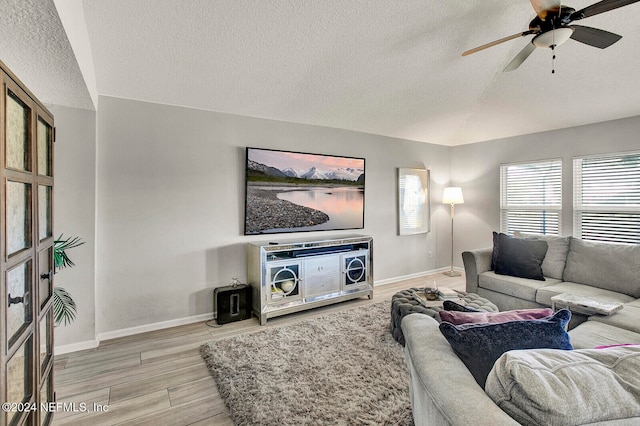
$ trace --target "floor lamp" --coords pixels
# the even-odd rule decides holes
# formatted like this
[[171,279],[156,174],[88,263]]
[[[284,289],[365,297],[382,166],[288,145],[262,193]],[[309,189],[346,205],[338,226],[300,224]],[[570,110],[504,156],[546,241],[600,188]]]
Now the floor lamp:
[[450,204],[451,228],[451,262],[450,271],[444,272],[444,274],[450,277],[454,277],[461,276],[461,274],[453,269],[453,259],[454,261],[453,252],[453,230],[454,208],[455,204],[463,204],[464,202],[462,191],[460,187],[446,187],[444,190],[442,203],[446,204]]

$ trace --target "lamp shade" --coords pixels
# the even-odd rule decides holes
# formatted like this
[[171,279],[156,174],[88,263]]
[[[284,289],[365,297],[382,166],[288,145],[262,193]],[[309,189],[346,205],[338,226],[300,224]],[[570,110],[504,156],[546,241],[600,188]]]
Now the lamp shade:
[[447,204],[463,204],[464,202],[462,191],[460,187],[446,187],[444,190],[442,203]]

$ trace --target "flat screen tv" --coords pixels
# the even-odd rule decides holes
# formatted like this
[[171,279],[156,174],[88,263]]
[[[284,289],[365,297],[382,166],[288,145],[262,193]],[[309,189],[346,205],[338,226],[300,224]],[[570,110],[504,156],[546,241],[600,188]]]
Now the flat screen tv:
[[358,158],[247,147],[246,152],[245,235],[331,230],[363,229],[364,225],[365,158]]

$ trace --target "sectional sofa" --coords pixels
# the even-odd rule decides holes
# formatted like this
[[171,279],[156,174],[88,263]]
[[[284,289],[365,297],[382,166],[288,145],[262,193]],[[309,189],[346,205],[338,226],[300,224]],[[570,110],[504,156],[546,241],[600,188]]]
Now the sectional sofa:
[[497,305],[500,311],[525,308],[552,307],[551,297],[566,293],[609,301],[623,303],[625,308],[610,316],[597,316],[586,317],[575,314],[570,326],[572,341],[575,348],[590,348],[595,346],[627,342],[640,342],[640,245],[633,245],[591,242],[571,237],[537,236],[515,233],[516,236],[547,241],[548,249],[541,266],[545,280],[530,279],[498,274],[491,268],[493,248],[466,251],[462,254],[466,277],[466,291],[485,297]]
[[588,242],[570,237],[520,236],[547,241],[548,248],[542,263],[543,280],[497,274],[490,266],[496,261],[493,248],[463,252],[468,292],[474,292],[494,302],[502,310],[547,307],[551,306],[551,297],[564,292],[625,303],[623,309],[610,316],[581,316],[571,324],[568,334],[575,350],[536,349],[509,351],[496,360],[483,389],[443,335],[436,320],[421,314],[410,314],[402,320],[402,328],[405,339],[405,357],[409,372],[413,417],[416,425],[494,425],[543,424],[566,425],[588,424],[599,425],[640,425],[640,346],[614,346],[595,350],[595,346],[640,343],[640,246]]

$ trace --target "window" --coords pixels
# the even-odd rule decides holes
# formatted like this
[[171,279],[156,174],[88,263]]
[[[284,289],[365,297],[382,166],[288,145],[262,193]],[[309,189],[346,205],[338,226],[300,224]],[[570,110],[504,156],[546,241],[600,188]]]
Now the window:
[[584,157],[574,159],[574,236],[587,240],[629,243],[640,243],[640,152]]
[[559,235],[561,231],[562,185],[562,161],[561,159],[530,163],[507,164],[501,166],[500,190],[501,194],[501,231],[511,235],[516,231],[544,234]]

